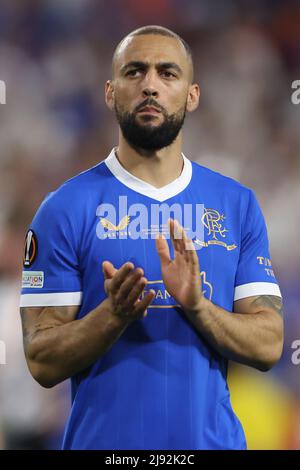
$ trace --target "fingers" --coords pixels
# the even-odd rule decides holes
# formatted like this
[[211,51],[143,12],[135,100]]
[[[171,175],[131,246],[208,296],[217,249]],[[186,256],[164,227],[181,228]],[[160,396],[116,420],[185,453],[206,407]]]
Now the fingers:
[[125,304],[129,307],[133,308],[136,303],[139,299],[143,292],[147,284],[147,280],[145,277],[141,277],[143,278],[139,279],[131,290],[126,300]]
[[141,316],[145,316],[147,315],[147,311],[146,310],[149,306],[153,300],[155,296],[155,292],[152,288],[144,297],[144,298],[138,301],[135,306],[134,311],[135,315]]
[[106,280],[107,279],[111,279],[114,275],[117,270],[114,267],[112,263],[108,261],[104,261],[102,264],[103,273]]
[[171,239],[175,252],[182,253],[182,246],[179,241],[182,241],[182,234],[180,231],[180,226],[177,221],[173,220],[174,219],[169,219],[168,222],[170,235]]
[[[190,250],[193,243],[189,243],[190,241],[187,237],[184,229],[176,220],[170,219],[168,221],[170,235],[173,246],[174,247],[175,255],[179,253],[185,257],[187,262],[189,258],[186,252]],[[166,264],[171,262],[169,247],[167,242],[162,234],[159,234],[156,240],[156,248],[162,264]]]
[[186,242],[186,251],[189,261],[189,265],[190,263],[192,273],[195,274],[199,273],[200,269],[199,263],[199,259],[197,253],[197,252],[193,243],[191,240],[187,239]]
[[117,292],[121,285],[125,280],[129,273],[134,269],[134,265],[132,263],[128,262],[123,265],[122,265],[120,269],[116,271],[111,281],[110,286],[110,290],[113,295]]
[[195,272],[199,269],[199,261],[193,241],[188,238],[184,229],[177,220],[169,219],[170,234],[175,251],[175,258],[178,253],[184,257],[185,261],[189,263],[192,267]]
[[162,234],[159,234],[155,240],[157,253],[158,253],[162,266],[170,263],[171,261],[169,247],[167,242],[165,238]]
[[[144,273],[141,268],[138,268],[128,274],[126,278],[121,285],[118,290],[115,297],[117,302],[126,305],[131,303],[130,299],[134,297],[134,303],[137,299],[137,298],[141,293],[147,283],[146,279],[142,277]],[[139,292],[135,299],[136,292]]]
[[104,284],[104,289],[107,295],[110,287],[111,281],[114,275],[117,271],[114,267],[112,263],[108,261],[104,261],[102,264],[102,268],[104,276],[105,281]]
[[149,306],[155,296],[155,291],[151,290],[145,295],[143,299],[140,298],[147,284],[147,280],[143,275],[143,271],[141,268],[137,268],[133,273],[129,274],[127,278],[121,286],[118,293],[115,297],[116,303],[126,312],[126,316],[128,316],[128,312],[131,312],[131,316],[135,317],[145,313],[146,308]]
[[115,269],[113,265],[108,261],[103,262],[103,270],[105,278],[104,284],[106,292],[111,299],[115,314],[132,320],[145,317],[147,313],[146,309],[150,304],[155,296],[155,291],[151,290],[145,295],[143,299],[140,298],[148,282],[144,276],[144,272],[142,268],[138,268],[134,269],[134,265],[129,262],[125,263],[119,270]]
[[199,261],[198,257],[193,241],[188,238],[183,228],[183,238],[184,248],[185,258],[189,264],[191,268],[192,273],[194,274],[198,274],[200,269],[199,265]]

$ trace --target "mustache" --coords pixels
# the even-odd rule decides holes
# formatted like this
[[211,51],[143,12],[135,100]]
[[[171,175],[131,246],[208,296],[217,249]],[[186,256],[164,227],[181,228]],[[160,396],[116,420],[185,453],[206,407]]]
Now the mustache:
[[140,111],[142,109],[147,106],[152,106],[156,108],[162,112],[164,114],[166,113],[165,109],[154,100],[152,99],[147,99],[144,101],[135,108],[134,112],[136,113]]

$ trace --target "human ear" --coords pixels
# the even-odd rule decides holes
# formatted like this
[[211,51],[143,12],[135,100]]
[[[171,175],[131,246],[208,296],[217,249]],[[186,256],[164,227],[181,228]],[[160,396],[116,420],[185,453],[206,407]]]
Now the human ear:
[[112,110],[114,109],[114,89],[113,82],[109,80],[107,80],[105,86],[105,101],[109,109]]
[[200,88],[198,84],[194,84],[190,85],[188,94],[187,103],[187,110],[188,112],[192,112],[196,110],[198,106],[200,97]]

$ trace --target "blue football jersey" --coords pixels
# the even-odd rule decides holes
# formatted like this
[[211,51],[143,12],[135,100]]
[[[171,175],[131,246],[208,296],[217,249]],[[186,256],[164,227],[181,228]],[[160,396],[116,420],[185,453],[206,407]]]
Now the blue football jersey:
[[[66,182],[56,191],[48,195],[39,208],[28,230],[25,245],[21,306],[79,306],[78,319],[86,315],[105,299],[102,262],[109,259],[117,269],[128,260],[143,268],[148,281],[146,289],[154,289],[156,294],[146,318],[132,322],[111,349],[88,368],[72,378],[72,405],[64,436],[63,449],[245,449],[246,445],[243,429],[231,406],[227,380],[227,360],[216,352],[202,337],[186,318],[184,312],[166,290],[162,278],[159,258],[155,248],[155,238],[158,231],[167,234],[167,217],[178,218],[188,208],[189,221],[179,220],[191,235],[199,258],[203,294],[215,304],[232,312],[234,300],[256,295],[281,295],[271,264],[266,226],[261,210],[253,192],[232,179],[192,162],[183,155],[183,171],[176,180],[161,188],[156,188],[128,173],[119,162],[113,149],[106,160]],[[192,232],[192,225],[197,225],[198,229]],[[172,244],[168,241],[172,255]]]

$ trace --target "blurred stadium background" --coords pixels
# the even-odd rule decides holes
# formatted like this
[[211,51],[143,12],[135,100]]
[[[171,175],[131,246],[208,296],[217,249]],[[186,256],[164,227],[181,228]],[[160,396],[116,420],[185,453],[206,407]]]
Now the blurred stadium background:
[[18,307],[23,243],[26,228],[45,195],[70,177],[104,159],[117,140],[117,128],[113,115],[106,109],[103,94],[105,80],[110,78],[110,63],[113,50],[120,39],[132,29],[147,24],[159,24],[175,30],[189,42],[194,52],[196,79],[200,83],[202,94],[199,110],[188,118],[185,130],[184,152],[189,158],[232,177],[253,188],[258,196],[268,225],[273,263],[285,300],[285,350],[281,360],[271,372],[263,374],[242,366],[232,365],[229,378],[233,405],[245,428],[250,449],[300,449],[300,366],[291,364],[292,342],[300,337],[300,240],[300,107],[291,103],[292,81],[300,78],[300,2],[284,0],[220,1],[197,0],[0,0],[0,79],[7,83],[6,105],[0,105],[0,339],[6,343],[6,365],[0,365],[0,448],[27,449],[59,448],[64,423],[70,404],[68,383],[47,391],[35,384],[27,371],[23,355]]

